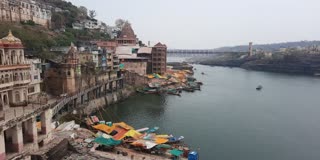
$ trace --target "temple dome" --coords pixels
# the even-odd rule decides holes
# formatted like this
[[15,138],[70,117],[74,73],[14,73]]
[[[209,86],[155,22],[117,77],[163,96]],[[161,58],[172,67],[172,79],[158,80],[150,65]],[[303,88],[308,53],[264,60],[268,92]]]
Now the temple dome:
[[17,38],[14,36],[13,35],[10,29],[9,32],[7,36],[1,39],[2,42],[5,43],[21,43],[21,40],[18,38]]

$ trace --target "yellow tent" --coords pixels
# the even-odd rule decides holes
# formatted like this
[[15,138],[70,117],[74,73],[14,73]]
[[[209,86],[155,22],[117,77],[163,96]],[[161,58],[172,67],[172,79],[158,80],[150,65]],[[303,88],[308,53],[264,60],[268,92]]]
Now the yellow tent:
[[168,139],[164,138],[155,138],[155,142],[158,144],[163,144],[169,141]]
[[171,136],[167,135],[156,135],[157,138],[169,138]]
[[115,128],[115,126],[114,125],[110,127],[104,124],[99,124],[92,127],[98,130],[102,131],[108,134],[110,134]]
[[128,131],[125,135],[126,136],[131,137],[135,139],[138,139],[143,135],[135,130],[132,129]]
[[153,77],[155,76],[151,75],[146,76],[150,79],[155,78]]
[[114,123],[115,126],[118,126],[123,128],[127,130],[131,130],[134,129],[134,128],[123,122],[118,122],[120,123]]

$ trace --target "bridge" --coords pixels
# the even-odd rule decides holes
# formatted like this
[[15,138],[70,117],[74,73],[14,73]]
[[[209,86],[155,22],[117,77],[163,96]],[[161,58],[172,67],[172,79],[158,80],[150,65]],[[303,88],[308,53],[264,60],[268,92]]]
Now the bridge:
[[[100,81],[96,83],[96,85],[85,88],[75,93],[70,94],[66,97],[57,99],[55,98],[49,99],[47,103],[43,105],[39,104],[38,106],[30,105],[22,107],[11,107],[3,112],[4,118],[0,122],[0,160],[9,159],[16,156],[25,154],[31,151],[35,151],[51,140],[51,127],[52,119],[60,113],[67,111],[72,111],[72,110],[86,105],[86,103],[94,99],[100,98],[109,95],[114,95],[118,89],[122,89],[124,85],[123,77],[116,77],[110,78],[104,81]],[[38,130],[37,125],[37,120],[39,116],[41,124],[40,130]]]
[[167,51],[168,55],[211,55],[216,54],[233,53],[250,53],[248,52],[232,52],[234,51],[226,52],[217,51],[214,49],[168,49]]

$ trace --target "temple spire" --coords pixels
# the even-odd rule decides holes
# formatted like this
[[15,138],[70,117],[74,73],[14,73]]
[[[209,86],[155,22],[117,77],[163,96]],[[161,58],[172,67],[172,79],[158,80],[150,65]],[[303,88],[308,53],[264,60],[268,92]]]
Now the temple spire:
[[10,29],[8,33],[8,37],[12,37],[13,35],[11,29]]

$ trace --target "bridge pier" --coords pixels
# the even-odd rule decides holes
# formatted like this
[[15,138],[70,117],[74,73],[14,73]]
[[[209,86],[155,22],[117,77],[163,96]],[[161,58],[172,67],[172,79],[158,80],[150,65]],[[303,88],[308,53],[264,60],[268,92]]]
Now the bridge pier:
[[42,134],[46,134],[46,135],[50,133],[51,131],[52,111],[52,109],[48,109],[41,113],[40,118],[41,116],[40,120],[41,118],[41,130]]
[[6,159],[6,155],[5,142],[5,138],[4,131],[1,131],[0,134],[0,158],[1,160],[5,160]]
[[5,143],[5,154],[8,153],[18,153],[22,152],[23,148],[23,138],[22,125],[21,123],[17,123],[16,125],[4,131],[5,135],[4,137]]
[[[38,140],[38,136],[36,123],[36,119],[37,118],[33,117],[23,123],[24,126],[23,127],[25,132],[24,133],[24,137],[23,137],[25,142],[33,143],[37,143]],[[37,146],[36,144],[35,146]]]

